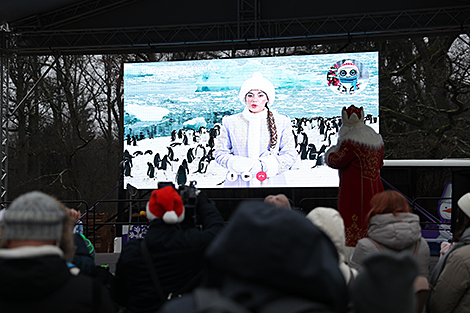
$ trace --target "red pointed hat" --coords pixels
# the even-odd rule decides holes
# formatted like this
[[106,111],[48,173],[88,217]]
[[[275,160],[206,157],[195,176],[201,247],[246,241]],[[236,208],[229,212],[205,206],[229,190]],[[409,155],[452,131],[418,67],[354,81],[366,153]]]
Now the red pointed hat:
[[364,114],[363,107],[358,108],[353,105],[352,104],[349,108],[343,107],[342,112],[342,116],[343,124],[346,126],[355,126],[359,125],[364,124]]
[[171,186],[166,186],[166,187],[159,189],[153,191],[147,205],[146,211],[147,217],[150,220],[157,218],[163,219],[164,222],[168,224],[173,224],[182,222],[184,218],[184,209],[183,200],[175,189]]

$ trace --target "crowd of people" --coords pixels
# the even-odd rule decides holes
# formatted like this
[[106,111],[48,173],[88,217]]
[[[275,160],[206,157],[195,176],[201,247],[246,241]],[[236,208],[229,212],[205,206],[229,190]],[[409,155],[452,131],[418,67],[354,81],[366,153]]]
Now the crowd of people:
[[467,312],[470,302],[470,275],[469,271],[470,237],[470,192],[458,200],[457,223],[452,242],[443,246],[443,254],[433,271],[429,275],[430,251],[427,243],[421,236],[418,216],[412,213],[406,199],[398,191],[386,190],[372,197],[367,217],[369,225],[367,236],[359,240],[351,257],[347,257],[344,220],[335,208],[317,207],[306,214],[292,206],[288,198],[282,194],[267,196],[264,201],[243,201],[227,221],[223,219],[213,201],[202,190],[198,193],[195,205],[198,221],[192,225],[183,222],[188,218],[183,199],[172,185],[153,191],[146,206],[149,229],[144,238],[131,240],[124,246],[111,279],[106,285],[96,271],[93,248],[85,237],[75,234],[73,229],[80,216],[75,210],[67,208],[55,198],[37,191],[27,193],[15,199],[1,215],[0,282],[0,312],[29,312],[35,310],[54,312],[327,312],[361,313],[366,312]]

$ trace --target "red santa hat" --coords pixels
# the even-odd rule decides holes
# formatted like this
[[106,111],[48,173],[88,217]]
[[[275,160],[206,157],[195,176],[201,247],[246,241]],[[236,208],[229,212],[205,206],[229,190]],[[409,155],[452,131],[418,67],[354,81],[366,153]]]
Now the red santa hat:
[[364,114],[363,107],[358,108],[353,105],[352,104],[349,108],[343,107],[342,112],[342,116],[343,124],[350,127],[359,125],[364,124]]
[[184,209],[183,200],[175,189],[171,186],[166,186],[166,187],[159,189],[153,191],[149,200],[147,204],[146,210],[147,218],[151,220],[158,218],[162,219],[165,223],[170,224],[181,223],[184,219]]

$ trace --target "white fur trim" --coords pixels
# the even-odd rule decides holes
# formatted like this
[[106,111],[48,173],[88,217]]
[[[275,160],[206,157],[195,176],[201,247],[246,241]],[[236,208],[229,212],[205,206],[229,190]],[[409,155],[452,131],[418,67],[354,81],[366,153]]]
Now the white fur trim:
[[149,202],[147,202],[146,207],[146,216],[149,221],[154,220],[152,219],[158,218],[155,215],[150,212],[149,207]]
[[32,258],[44,256],[49,255],[57,255],[63,258],[64,255],[62,250],[59,247],[51,245],[44,245],[42,246],[25,246],[16,248],[12,248],[0,249],[0,258],[8,259],[27,258]]
[[370,147],[377,149],[381,148],[384,145],[383,140],[380,134],[376,133],[374,129],[369,126],[364,124],[359,124],[361,125],[351,127],[343,125],[341,128],[339,133],[338,146],[343,142],[348,141],[348,140],[357,143]]
[[329,165],[328,162],[329,154],[331,153],[335,153],[339,150],[339,146],[338,145],[334,145],[329,148],[325,154],[324,159],[327,165]]

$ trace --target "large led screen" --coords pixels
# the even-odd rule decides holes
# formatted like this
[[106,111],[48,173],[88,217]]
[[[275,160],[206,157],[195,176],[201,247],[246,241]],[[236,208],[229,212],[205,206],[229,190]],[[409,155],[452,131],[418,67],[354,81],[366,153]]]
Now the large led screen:
[[[194,180],[198,188],[278,187],[335,187],[339,185],[338,171],[327,166],[324,161],[325,152],[336,143],[341,121],[341,108],[353,105],[364,108],[365,122],[378,132],[379,92],[378,52],[249,58],[163,62],[124,63],[124,183],[139,189],[156,189],[158,182],[172,182],[176,185],[187,185]],[[251,113],[257,104],[252,102],[264,100],[269,109]]]

